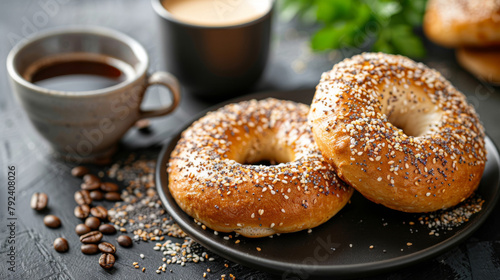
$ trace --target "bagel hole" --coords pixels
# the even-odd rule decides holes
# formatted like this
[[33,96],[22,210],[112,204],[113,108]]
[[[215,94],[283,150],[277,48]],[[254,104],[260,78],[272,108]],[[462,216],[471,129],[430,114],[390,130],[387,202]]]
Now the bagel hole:
[[251,163],[249,162],[244,164],[256,165],[260,165],[269,166],[276,165],[277,163],[276,161],[272,160],[259,160],[261,161]]
[[437,124],[436,120],[439,120],[440,114],[436,112],[431,112],[423,110],[413,110],[405,112],[399,110],[396,110],[389,112],[388,121],[394,126],[402,130],[406,135],[415,137],[419,137],[429,133],[432,129]]
[[245,152],[238,153],[237,158],[232,158],[236,161],[241,164],[252,165],[263,165],[268,166],[277,165],[281,163],[285,163],[293,161],[293,153],[291,149],[281,144],[279,140],[272,136],[268,136],[266,137],[262,136],[260,137],[256,137],[253,141],[242,146],[240,150]]
[[436,107],[421,89],[412,86],[407,89],[401,90],[396,88],[389,92],[391,93],[381,100],[382,112],[386,115],[389,122],[394,126],[402,130],[408,136],[418,137],[426,134],[432,131],[432,128],[437,126],[442,115],[442,113],[438,112]]

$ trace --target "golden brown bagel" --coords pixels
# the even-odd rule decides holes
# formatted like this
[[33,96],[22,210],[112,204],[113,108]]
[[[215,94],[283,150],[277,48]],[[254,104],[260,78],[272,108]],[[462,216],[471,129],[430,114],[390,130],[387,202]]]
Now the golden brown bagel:
[[489,83],[500,85],[500,46],[495,48],[460,48],[456,50],[456,56],[459,63],[463,67],[474,75],[480,79],[485,81]]
[[445,47],[476,46],[490,46],[500,44],[500,0],[429,0],[424,18],[423,25],[424,31],[429,39]]
[[315,94],[309,115],[314,137],[324,157],[333,164],[339,176],[370,200],[394,209],[407,212],[426,212],[454,206],[472,194],[478,185],[484,169],[486,158],[483,128],[474,109],[467,104],[465,96],[457,90],[436,71],[402,56],[373,53],[365,53],[345,60],[334,66],[332,70],[323,74]]
[[[170,192],[180,207],[187,213],[213,230],[224,232],[234,231],[248,237],[262,237],[278,233],[293,232],[318,226],[331,218],[348,202],[353,192],[344,182],[340,181],[329,164],[325,162],[313,140],[312,134],[307,123],[307,114],[309,109],[307,105],[273,99],[259,100],[231,104],[208,114],[194,123],[185,131],[171,155],[168,170]],[[263,160],[277,161],[279,164],[267,166],[251,164]]]

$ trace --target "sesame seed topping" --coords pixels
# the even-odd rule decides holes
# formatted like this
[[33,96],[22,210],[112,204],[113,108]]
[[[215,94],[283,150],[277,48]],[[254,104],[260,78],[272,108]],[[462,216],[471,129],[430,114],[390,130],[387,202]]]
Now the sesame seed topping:
[[[230,223],[229,227],[244,235],[246,231],[261,230],[271,234],[290,228],[291,220],[286,218],[287,209],[295,209],[297,203],[303,211],[317,211],[311,205],[325,202],[338,205],[346,204],[352,192],[351,188],[337,177],[332,165],[325,160],[315,143],[311,129],[307,123],[308,105],[268,98],[260,101],[253,100],[230,104],[208,113],[185,130],[171,154],[167,170],[169,174],[169,187],[173,196],[198,192],[206,203],[198,203],[182,209],[192,216],[196,216],[201,223],[209,227],[214,223],[227,224],[230,214],[243,196],[256,207],[246,207],[237,221],[245,227]],[[216,220],[211,217],[209,223],[204,217],[204,213],[208,207],[217,211]],[[311,222],[307,218],[310,214],[304,212],[303,218],[306,226]],[[290,155],[275,155],[277,151],[290,151]],[[298,196],[307,198],[306,202],[294,200]],[[270,165],[259,164],[260,160],[269,160]],[[271,231],[267,225],[274,224]],[[282,206],[276,209],[276,205]]]
[[[391,208],[409,212],[428,212],[456,205],[477,187],[486,162],[485,138],[484,129],[474,108],[467,103],[467,98],[438,72],[403,56],[374,53],[364,53],[344,60],[334,66],[332,70],[323,75],[317,87],[309,115],[316,139],[324,155],[349,155],[344,158],[331,156],[330,161],[342,175],[342,179],[351,184],[359,191],[375,201]],[[410,185],[412,189],[409,200],[403,204],[394,196]],[[466,182],[450,179],[456,178],[456,174],[464,174],[470,179]],[[373,194],[375,184],[377,188],[377,195]],[[439,197],[430,202],[428,197]],[[446,192],[446,188],[453,188],[452,192]],[[335,145],[327,142],[336,139]],[[387,178],[387,182],[381,183],[383,178]]]

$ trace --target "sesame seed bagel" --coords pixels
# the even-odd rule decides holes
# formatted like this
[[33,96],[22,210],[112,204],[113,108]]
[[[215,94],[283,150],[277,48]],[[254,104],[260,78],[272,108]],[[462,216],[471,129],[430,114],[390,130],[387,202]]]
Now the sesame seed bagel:
[[429,0],[423,22],[423,27],[424,31],[429,38],[435,42],[446,47],[477,46],[491,46],[500,44],[500,0]]
[[[192,124],[182,135],[171,155],[168,168],[170,192],[180,207],[187,213],[213,230],[224,232],[236,232],[247,237],[263,237],[278,233],[293,232],[314,227],[324,223],[337,213],[350,199],[354,190],[338,179],[331,165],[325,161],[314,142],[310,128],[307,124],[307,114],[309,109],[307,105],[273,99],[266,99],[261,101],[255,100],[227,105],[206,115]],[[279,163],[274,165],[252,165],[263,160]]]
[[460,48],[455,51],[456,57],[461,66],[481,80],[497,85],[500,85],[500,46],[493,48]]
[[407,212],[428,212],[453,206],[469,197],[478,186],[485,166],[486,156],[483,128],[474,109],[466,102],[466,98],[436,71],[402,56],[377,53],[364,53],[338,63],[332,70],[323,74],[317,87],[308,118],[312,126],[314,138],[324,157],[331,162],[340,177],[370,200],[396,210]]

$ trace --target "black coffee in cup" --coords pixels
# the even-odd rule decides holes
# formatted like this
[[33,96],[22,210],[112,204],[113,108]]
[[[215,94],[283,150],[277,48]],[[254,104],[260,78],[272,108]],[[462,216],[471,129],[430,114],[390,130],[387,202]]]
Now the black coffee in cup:
[[118,59],[103,55],[93,54],[66,54],[47,57],[37,61],[28,67],[23,75],[24,78],[34,84],[47,89],[53,90],[77,92],[97,90],[110,87],[118,84],[126,80],[133,75],[133,68],[128,64]]
[[[31,122],[40,133],[53,147],[56,155],[69,161],[86,162],[103,162],[116,150],[118,140],[139,120],[169,114],[180,102],[180,86],[175,77],[168,73],[160,71],[148,75],[149,58],[145,49],[135,40],[122,33],[104,28],[87,26],[56,28],[39,33],[18,44],[12,49],[7,58],[7,68],[12,86],[17,99],[26,111]],[[168,88],[167,94],[172,96],[172,103],[150,110],[143,110],[141,106],[146,90],[150,85],[161,85]],[[84,182],[83,190],[94,191],[100,188],[100,184]],[[79,209],[74,213],[81,218],[88,216]],[[119,195],[107,193],[110,199],[120,199]]]

